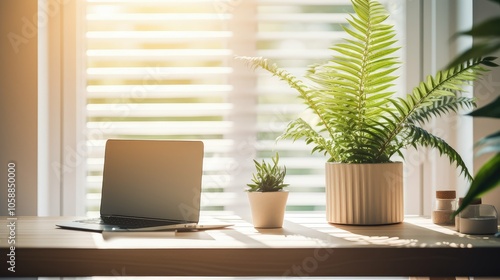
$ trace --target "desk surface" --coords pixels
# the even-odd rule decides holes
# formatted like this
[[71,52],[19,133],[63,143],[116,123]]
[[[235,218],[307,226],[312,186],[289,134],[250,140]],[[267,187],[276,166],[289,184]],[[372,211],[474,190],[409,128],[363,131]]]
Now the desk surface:
[[[324,216],[320,214],[289,214],[282,229],[256,229],[248,222],[235,215],[226,214],[216,218],[236,225],[230,228],[195,232],[111,233],[104,234],[80,231],[57,229],[54,224],[61,221],[75,219],[68,217],[18,217],[15,221],[15,273],[8,270],[4,260],[0,276],[205,276],[425,276],[500,276],[498,261],[500,254],[500,238],[489,236],[471,236],[457,233],[450,227],[435,226],[429,219],[408,217],[401,224],[369,227],[332,225],[325,222]],[[10,251],[8,240],[10,231],[7,225],[12,220],[2,217],[0,221],[0,249],[2,261]]]

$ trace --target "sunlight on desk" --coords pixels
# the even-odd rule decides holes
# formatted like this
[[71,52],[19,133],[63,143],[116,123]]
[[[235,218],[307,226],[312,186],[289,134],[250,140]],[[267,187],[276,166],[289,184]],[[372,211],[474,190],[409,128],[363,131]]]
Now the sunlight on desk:
[[[362,246],[421,247],[436,247],[471,248],[475,246],[484,246],[484,242],[498,244],[497,239],[483,236],[470,236],[456,232],[450,227],[445,227],[433,224],[430,219],[418,217],[406,217],[404,222],[400,224],[364,227],[360,226],[334,225],[327,223],[322,215],[314,214],[288,214],[283,228],[265,229],[254,228],[252,224],[237,216],[225,217],[223,221],[229,221],[236,225],[223,229],[189,232],[147,232],[133,233],[125,232],[94,234],[92,236],[95,247],[102,248],[194,248],[201,246],[205,246],[221,248],[243,248],[264,247],[271,248],[304,247],[317,246],[321,247]],[[480,240],[482,245],[473,243]]]
[[[62,220],[71,220],[75,217],[19,217],[17,221],[16,244],[16,262],[19,266],[17,276],[116,276],[116,272],[125,271],[127,276],[216,276],[220,277],[297,276],[445,276],[453,275],[494,276],[500,275],[500,267],[492,255],[500,255],[500,239],[489,236],[471,236],[458,233],[451,228],[433,225],[428,218],[407,217],[403,223],[383,226],[353,226],[328,224],[322,213],[287,213],[283,228],[265,229],[254,228],[249,219],[225,213],[214,217],[235,225],[230,228],[188,232],[99,233],[59,229],[55,225]],[[7,236],[6,218],[0,221],[0,235]],[[0,239],[0,248],[9,248],[5,239]]]

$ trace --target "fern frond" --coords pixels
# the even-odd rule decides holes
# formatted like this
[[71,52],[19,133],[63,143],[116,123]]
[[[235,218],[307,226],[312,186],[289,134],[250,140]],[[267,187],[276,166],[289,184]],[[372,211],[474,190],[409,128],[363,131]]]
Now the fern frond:
[[469,172],[467,167],[465,163],[461,157],[456,150],[455,150],[448,144],[442,139],[428,132],[424,129],[420,127],[411,124],[406,127],[408,130],[408,136],[414,144],[416,143],[426,147],[429,147],[437,149],[441,155],[446,155],[450,161],[450,163],[455,163],[460,170],[460,173],[463,174],[468,181],[472,181],[473,177]]
[[336,161],[332,152],[332,145],[331,141],[326,140],[321,134],[316,131],[305,121],[301,117],[288,124],[283,134],[279,136],[277,140],[284,139],[291,139],[295,141],[302,138],[305,140],[306,144],[311,144],[316,145],[311,152],[321,152],[325,154],[329,154],[332,161]]
[[[399,114],[394,120],[397,125],[386,142],[381,148],[379,155],[384,158],[389,153],[389,147],[391,147],[391,142],[395,140],[405,126],[413,124],[415,121],[419,122],[424,121],[431,116],[439,116],[450,111],[457,111],[452,103],[445,103],[457,98],[456,95],[460,93],[469,82],[477,78],[477,76],[485,71],[481,65],[488,58],[480,58],[469,61],[447,70],[439,71],[434,77],[430,76],[418,86],[414,88],[412,93],[407,95],[406,99],[401,98],[391,99],[390,101]],[[461,102],[455,105],[469,104],[470,100],[464,99],[458,99]],[[455,155],[449,154],[450,159]],[[445,102],[440,104],[441,100]],[[434,105],[436,108],[432,109]]]
[[464,97],[446,96],[433,102],[431,105],[418,108],[408,119],[409,122],[423,124],[427,122],[432,118],[441,116],[451,112],[457,112],[461,109],[471,109],[477,106],[473,98]]
[[248,63],[254,68],[259,67],[269,72],[275,76],[288,83],[289,86],[297,91],[299,95],[304,101],[307,106],[314,111],[316,115],[320,118],[321,124],[325,126],[329,134],[333,139],[333,129],[330,128],[330,122],[324,117],[329,115],[325,112],[325,108],[320,100],[322,92],[318,91],[312,90],[307,86],[300,80],[290,73],[285,70],[280,68],[275,64],[270,64],[267,59],[260,57],[246,57],[242,56],[236,58],[244,60]]
[[[322,119],[330,124],[330,133],[336,136],[335,143],[339,144],[335,151],[336,156],[345,162],[374,162],[378,150],[374,149],[379,143],[375,140],[380,132],[376,130],[368,130],[371,122],[381,120],[386,113],[384,108],[389,105],[389,97],[394,93],[390,90],[396,77],[391,75],[397,70],[399,62],[397,58],[390,56],[400,48],[393,47],[395,32],[393,26],[382,23],[389,15],[380,3],[373,1],[354,0],[353,5],[356,14],[349,17],[350,28],[344,28],[350,37],[343,42],[332,47],[336,54],[329,62],[318,66],[307,77],[318,86],[312,89],[322,92],[321,100],[325,107],[329,107],[329,113],[334,111],[341,112],[341,116],[330,114]],[[356,157],[353,147],[358,147],[364,156]]]
[[260,57],[252,57],[240,56],[235,58],[246,61],[254,70],[257,68],[261,68],[269,72],[275,76],[288,83],[290,87],[298,91],[301,96],[307,99],[310,89],[299,79],[287,71],[279,67],[275,64],[270,64],[267,59]]

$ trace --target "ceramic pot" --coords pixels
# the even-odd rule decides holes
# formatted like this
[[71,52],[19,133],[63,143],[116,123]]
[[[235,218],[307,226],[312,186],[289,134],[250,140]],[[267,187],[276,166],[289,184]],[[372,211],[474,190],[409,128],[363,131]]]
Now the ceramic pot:
[[360,225],[378,225],[399,223],[403,221],[404,217],[403,192],[403,164],[400,162],[392,163],[370,164],[355,164],[333,163],[328,162],[326,165],[326,214],[328,222],[337,224]]
[[278,228],[282,227],[288,194],[288,191],[279,191],[277,192],[247,192],[250,204],[252,215],[252,220],[255,228]]

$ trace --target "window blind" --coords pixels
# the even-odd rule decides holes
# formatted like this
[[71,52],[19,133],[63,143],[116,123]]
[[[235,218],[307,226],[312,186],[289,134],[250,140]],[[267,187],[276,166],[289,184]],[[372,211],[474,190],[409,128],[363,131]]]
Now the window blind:
[[310,148],[301,142],[275,141],[288,123],[302,113],[305,108],[292,90],[266,73],[252,70],[242,62],[234,59],[235,55],[262,56],[271,59],[297,76],[302,76],[308,65],[328,59],[331,54],[328,47],[343,37],[342,25],[347,14],[352,12],[350,1],[302,0],[191,0],[187,1],[151,0],[86,0],[86,73],[87,157],[86,211],[89,216],[96,215],[99,210],[100,193],[105,139],[109,138],[142,139],[201,139],[205,144],[202,204],[202,210],[240,210],[246,208],[247,200],[244,191],[254,169],[252,160],[268,159],[278,151],[280,155],[280,162],[287,167],[290,194],[287,211],[324,210],[324,156],[310,154]]

